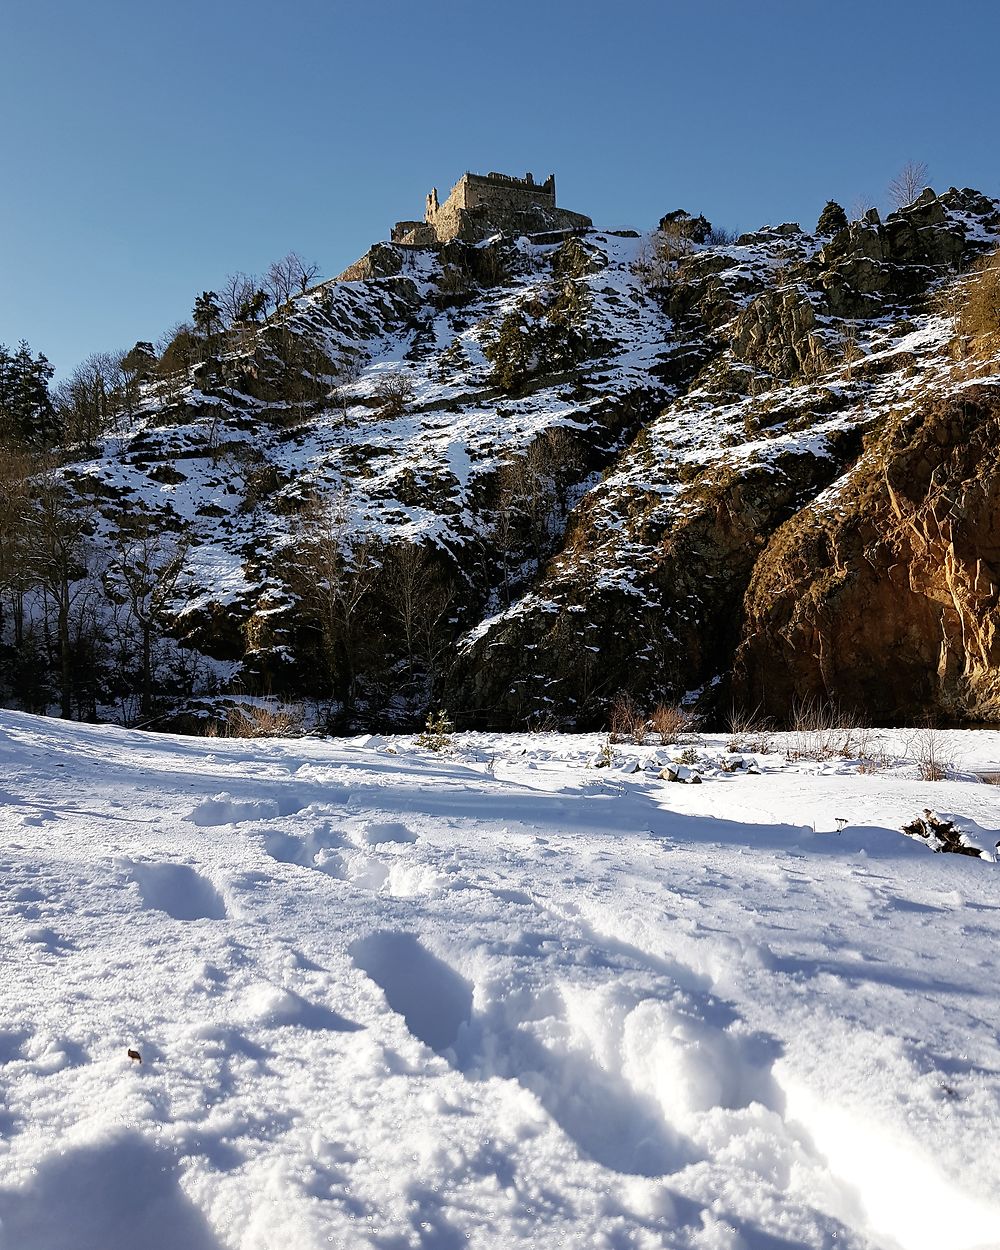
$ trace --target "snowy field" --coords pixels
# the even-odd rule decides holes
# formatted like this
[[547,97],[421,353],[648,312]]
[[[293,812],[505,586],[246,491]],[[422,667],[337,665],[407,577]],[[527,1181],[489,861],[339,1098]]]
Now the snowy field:
[[[683,748],[619,746],[610,767],[594,768],[600,737],[463,735],[441,756],[403,739],[248,741],[169,738],[0,713],[2,968],[0,982],[0,1245],[5,1250],[290,1250],[353,1247],[791,1250],[795,1247],[966,1250],[1000,1247],[1000,878],[992,853],[1000,833],[1000,789],[973,776],[1000,769],[1000,733],[948,734],[945,752],[967,779],[922,782],[915,766],[895,763],[906,736],[886,737],[879,772],[850,763],[749,756],[736,768],[721,738],[701,738],[679,785],[658,774]],[[898,831],[926,807],[950,814],[986,857],[936,853]]]

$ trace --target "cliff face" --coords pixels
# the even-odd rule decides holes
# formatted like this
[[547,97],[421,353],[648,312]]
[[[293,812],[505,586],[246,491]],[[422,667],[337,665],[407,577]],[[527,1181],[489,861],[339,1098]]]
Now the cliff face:
[[[939,197],[929,193],[883,222],[873,213],[827,237],[787,224],[713,242],[703,221],[673,212],[653,236],[589,229],[413,247],[381,242],[344,275],[292,300],[263,325],[228,333],[194,368],[150,380],[131,424],[92,450],[67,449],[58,477],[89,518],[74,602],[89,604],[90,655],[112,654],[122,611],[122,551],[153,534],[173,579],[159,601],[149,677],[166,712],[218,691],[272,692],[321,702],[336,725],[412,723],[443,703],[463,724],[596,726],[623,690],[646,704],[696,693],[725,710],[734,698],[781,716],[803,695],[841,700],[882,719],[926,712],[983,716],[996,698],[996,414],[992,385],[1000,360],[980,359],[976,387],[951,355],[952,325],[934,309],[933,293],[1000,241],[1000,202],[954,189]],[[110,715],[128,676],[101,659],[91,679],[95,706]],[[44,595],[27,592],[27,626],[44,627]]]
[[795,698],[811,698],[857,708],[880,720],[912,720],[930,712],[949,717],[995,719],[1000,712],[1000,648],[998,598],[1000,579],[1000,386],[964,387],[890,423],[848,474],[779,529],[757,562],[747,595],[744,634],[736,656],[734,692],[739,700],[781,715]]
[[[646,704],[699,690],[717,709],[737,700],[783,718],[802,697],[840,698],[880,718],[936,710],[973,714],[984,702],[953,689],[947,700],[924,669],[937,672],[943,619],[931,599],[901,629],[921,644],[893,650],[893,678],[879,687],[880,648],[894,628],[890,619],[871,625],[862,603],[846,607],[840,629],[855,640],[849,649],[837,635],[787,627],[779,605],[801,614],[800,597],[825,577],[830,553],[820,544],[803,549],[791,573],[787,534],[809,524],[813,500],[852,478],[864,437],[894,448],[886,430],[956,387],[947,323],[928,310],[926,292],[951,274],[956,257],[971,257],[1000,224],[995,204],[972,192],[953,192],[939,199],[930,193],[883,225],[873,213],[825,242],[788,225],[742,237],[733,247],[698,251],[679,260],[664,295],[685,346],[658,367],[678,392],[585,496],[571,519],[567,543],[512,609],[472,632],[452,673],[452,702],[512,721],[595,708],[622,690]],[[822,682],[808,658],[820,648],[827,668],[834,651],[845,674],[858,664],[856,681]],[[901,558],[906,577],[929,579],[943,548]],[[869,670],[861,663],[864,637],[872,636]],[[971,455],[953,470],[957,480],[976,463]],[[949,426],[940,433],[944,447],[961,432]],[[884,524],[866,515],[864,503],[856,520],[863,525]],[[734,653],[739,655],[738,679],[730,685]],[[952,649],[946,667],[964,666]],[[859,552],[842,557],[852,571]]]

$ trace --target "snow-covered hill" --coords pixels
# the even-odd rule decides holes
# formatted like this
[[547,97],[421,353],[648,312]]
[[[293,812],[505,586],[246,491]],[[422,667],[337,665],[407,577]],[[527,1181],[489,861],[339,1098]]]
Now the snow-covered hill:
[[[935,743],[962,771],[934,783],[919,780],[913,735],[869,734],[867,763],[730,752],[720,738],[689,743],[680,772],[702,783],[674,784],[658,775],[682,747],[617,746],[605,768],[598,737],[461,735],[439,756],[402,737],[256,742],[174,738],[0,713],[3,977],[0,981],[0,1245],[9,1250],[274,1250],[541,1247],[701,1250],[994,1250],[999,1245],[1000,993],[996,978],[998,791],[975,775],[1000,771],[1000,734],[956,733]],[[897,830],[927,808],[947,812],[985,856],[934,853]]]
[[[702,690],[727,691],[736,653],[764,668],[745,677],[756,703],[784,623],[754,624],[764,643],[747,648],[743,598],[776,533],[817,499],[850,500],[856,464],[885,468],[888,430],[910,431],[931,403],[962,402],[971,379],[993,384],[1000,361],[953,359],[953,324],[932,298],[1000,240],[1000,202],[955,188],[938,197],[929,191],[882,223],[875,213],[819,236],[788,223],[731,239],[686,214],[671,214],[652,235],[586,229],[419,247],[379,243],[344,276],[287,301],[264,325],[242,325],[201,344],[201,363],[170,372],[168,348],[131,421],[89,455],[73,448],[58,473],[85,519],[72,556],[72,625],[62,650],[75,649],[76,677],[51,675],[65,706],[133,721],[192,708],[198,695],[233,690],[315,699],[335,726],[417,723],[442,700],[467,726],[601,725],[615,696],[625,691],[647,705]],[[920,602],[899,612],[918,619],[923,650],[957,633],[939,684],[906,703],[864,695],[874,714],[884,718],[930,710],[982,718],[985,699],[961,686],[987,642],[960,653],[968,629],[954,627],[933,568],[910,579]],[[798,651],[825,656],[821,674],[799,673],[778,714],[798,695],[858,701],[829,677],[827,624],[817,613]],[[977,603],[991,602],[992,557],[982,534],[960,534],[934,566],[965,553]],[[30,626],[59,595],[16,587]],[[151,661],[135,674],[133,634],[154,623]],[[16,703],[44,707],[47,691],[33,688]],[[975,421],[992,437],[988,404]],[[910,559],[892,547],[887,568]],[[963,491],[959,481],[934,516]]]

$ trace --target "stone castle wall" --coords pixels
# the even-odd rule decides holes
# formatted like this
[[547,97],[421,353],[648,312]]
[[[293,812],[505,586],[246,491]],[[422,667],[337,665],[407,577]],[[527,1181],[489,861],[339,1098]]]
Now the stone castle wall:
[[590,226],[590,218],[556,208],[555,179],[551,173],[543,183],[536,183],[529,172],[524,179],[497,173],[482,175],[466,172],[453,188],[444,203],[439,203],[436,187],[427,197],[424,222],[404,221],[396,223],[392,233],[392,241],[411,245],[424,246],[457,238],[472,241],[483,237],[492,229],[533,231]]

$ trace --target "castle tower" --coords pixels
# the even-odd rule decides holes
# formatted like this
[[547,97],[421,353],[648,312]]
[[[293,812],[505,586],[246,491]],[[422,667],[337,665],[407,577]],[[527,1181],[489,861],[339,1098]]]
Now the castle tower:
[[523,178],[495,172],[483,175],[466,171],[454,186],[444,203],[439,202],[437,188],[432,188],[425,201],[424,222],[402,221],[396,223],[392,233],[392,240],[414,246],[426,246],[458,238],[470,243],[499,231],[507,233],[540,233],[590,228],[593,222],[586,216],[556,208],[555,177],[550,173],[544,182],[538,183],[529,170]]

